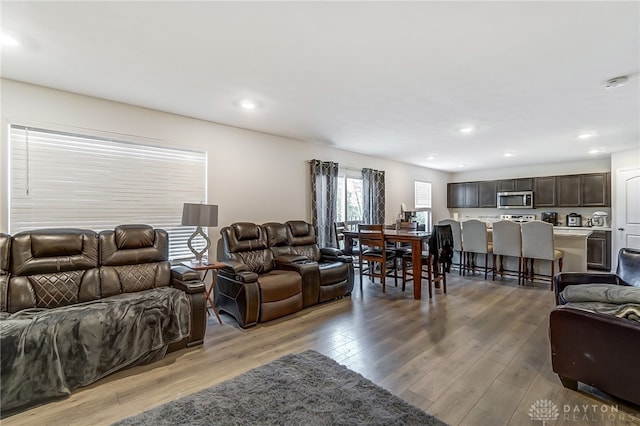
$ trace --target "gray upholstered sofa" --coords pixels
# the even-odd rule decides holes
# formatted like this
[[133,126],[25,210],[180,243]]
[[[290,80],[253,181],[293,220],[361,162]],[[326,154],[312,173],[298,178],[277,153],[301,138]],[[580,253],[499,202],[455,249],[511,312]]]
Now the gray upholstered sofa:
[[245,328],[291,314],[309,306],[350,295],[353,288],[353,271],[352,258],[333,248],[318,248],[314,227],[303,221],[289,221],[285,223],[272,222],[261,225],[247,222],[235,223],[222,229],[218,249],[218,259],[227,265],[219,271],[215,289],[215,302],[218,309],[231,315]]
[[198,273],[184,267],[171,268],[168,260],[168,237],[166,231],[143,225],[122,225],[111,231],[96,232],[79,229],[51,229],[22,232],[12,236],[0,234],[0,287],[1,405],[3,413],[69,394],[73,389],[90,384],[111,373],[130,366],[152,362],[163,357],[167,352],[202,343],[205,329],[205,289]]

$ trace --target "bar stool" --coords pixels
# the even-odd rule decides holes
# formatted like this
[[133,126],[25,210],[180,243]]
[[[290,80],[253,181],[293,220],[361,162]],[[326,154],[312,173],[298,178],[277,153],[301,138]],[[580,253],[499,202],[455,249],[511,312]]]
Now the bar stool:
[[[488,272],[490,268],[488,262],[488,256],[492,251],[492,244],[488,242],[487,230],[486,223],[478,220],[473,219],[464,222],[462,225],[462,238],[464,245],[465,253],[467,257],[467,261],[464,266],[464,270],[470,269],[474,274],[476,268],[480,269],[484,269],[484,278],[486,281]],[[484,254],[484,267],[479,267],[475,262],[476,254]],[[466,263],[471,263],[468,269]]]
[[[531,282],[536,278],[543,280],[549,279],[550,283],[550,290],[553,290],[553,278],[555,274],[555,262],[558,261],[559,272],[562,272],[563,259],[564,253],[560,250],[555,249],[554,244],[553,225],[549,223],[540,221],[532,221],[521,224],[522,236],[523,279],[523,285],[528,276]],[[550,275],[536,274],[534,270],[534,259],[551,261]],[[531,260],[530,269],[527,264],[527,260]]]
[[522,250],[522,241],[521,228],[519,224],[508,220],[503,220],[498,222],[494,222],[492,227],[493,263],[493,276],[492,280],[495,280],[496,270],[496,258],[500,255],[500,267],[499,272],[500,276],[513,274],[515,271],[505,269],[504,256],[517,258],[518,264],[517,277],[519,286],[521,282]]
[[464,249],[462,237],[462,231],[461,224],[459,221],[452,219],[445,219],[438,222],[439,225],[450,225],[452,233],[453,241],[453,250],[458,252],[459,256],[459,262],[457,266],[459,270],[459,274],[462,275],[463,271],[463,266]]

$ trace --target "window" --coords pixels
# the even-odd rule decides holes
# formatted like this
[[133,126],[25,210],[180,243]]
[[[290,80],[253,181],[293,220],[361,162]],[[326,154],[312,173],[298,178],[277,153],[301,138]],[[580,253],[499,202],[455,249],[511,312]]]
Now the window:
[[415,206],[416,210],[425,208],[429,209],[432,207],[431,198],[431,182],[414,181]]
[[431,209],[432,205],[431,184],[430,182],[414,181],[414,201],[416,212],[415,216],[418,223],[425,226],[426,231],[432,228],[432,215]]
[[357,223],[361,223],[363,216],[363,181],[360,173],[347,170],[340,170],[338,179],[337,214],[337,221],[342,222],[346,222],[349,229],[354,228]]
[[119,224],[142,223],[166,230],[169,234],[169,255],[171,259],[188,258],[192,256],[185,242],[196,228],[181,226],[182,205],[186,202],[206,202],[206,153],[111,140],[104,138],[15,125],[10,125],[9,232],[15,233],[26,230],[55,227],[74,227],[98,231],[112,229]]

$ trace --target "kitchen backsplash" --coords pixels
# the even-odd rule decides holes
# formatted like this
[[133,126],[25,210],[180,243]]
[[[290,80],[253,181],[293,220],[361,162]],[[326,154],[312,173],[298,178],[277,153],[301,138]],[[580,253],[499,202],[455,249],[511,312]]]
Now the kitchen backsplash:
[[500,215],[504,214],[519,215],[535,215],[536,219],[540,220],[542,212],[550,211],[558,213],[558,217],[559,225],[566,225],[566,216],[571,213],[576,213],[581,215],[583,224],[585,224],[587,219],[591,218],[594,212],[598,211],[602,211],[609,214],[609,225],[611,222],[611,207],[595,207],[591,208],[581,207],[571,207],[573,208],[525,209],[494,209],[490,208],[486,209],[475,208],[471,209],[449,209],[452,218],[457,212],[458,220],[462,221],[472,219],[476,219],[490,223],[500,220]]

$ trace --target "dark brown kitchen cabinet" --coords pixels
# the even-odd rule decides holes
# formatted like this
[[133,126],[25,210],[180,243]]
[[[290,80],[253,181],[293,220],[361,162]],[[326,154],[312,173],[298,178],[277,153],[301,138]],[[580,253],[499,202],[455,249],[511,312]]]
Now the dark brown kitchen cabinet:
[[448,183],[448,197],[447,208],[465,208],[465,183]]
[[478,183],[479,198],[479,202],[478,204],[480,208],[497,208],[497,191],[498,181],[484,181]]
[[565,175],[556,177],[556,206],[561,207],[576,207],[581,206],[582,180],[582,175]]
[[465,208],[477,208],[479,205],[479,182],[470,182],[465,184]]
[[534,190],[534,178],[520,178],[516,179],[498,180],[498,192],[515,191],[530,191]]
[[447,208],[477,208],[479,204],[478,202],[479,192],[479,182],[468,182],[464,183],[448,183],[448,197]]
[[596,173],[592,174],[586,174],[582,175],[581,190],[581,205],[585,207],[605,207],[611,205],[610,198],[611,187],[610,178],[610,173]]
[[545,177],[536,177],[534,180],[534,205],[536,208],[545,207],[556,207],[556,176],[547,176]]
[[588,269],[604,270],[609,271],[611,268],[610,254],[611,250],[611,232],[607,231],[593,231],[587,240],[587,265]]

